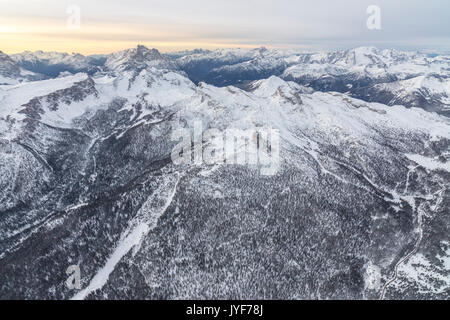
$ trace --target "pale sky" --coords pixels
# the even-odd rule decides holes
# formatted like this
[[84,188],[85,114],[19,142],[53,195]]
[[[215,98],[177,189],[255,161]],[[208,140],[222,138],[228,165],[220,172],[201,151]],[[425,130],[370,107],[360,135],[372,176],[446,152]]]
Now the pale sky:
[[[329,49],[353,47],[367,45],[405,49],[424,49],[442,51],[450,51],[450,1],[436,0],[246,0],[154,0],[147,1],[128,0],[0,0],[0,50],[10,54],[30,50],[78,52],[85,54],[106,53],[135,46],[139,43],[165,51],[171,51],[197,48],[240,47],[255,47],[260,46],[286,48]],[[365,24],[369,16],[366,11],[369,5],[378,5],[381,10],[381,30],[369,30]],[[68,21],[77,21],[76,16],[66,12],[71,7],[80,9],[80,28],[67,28]]]

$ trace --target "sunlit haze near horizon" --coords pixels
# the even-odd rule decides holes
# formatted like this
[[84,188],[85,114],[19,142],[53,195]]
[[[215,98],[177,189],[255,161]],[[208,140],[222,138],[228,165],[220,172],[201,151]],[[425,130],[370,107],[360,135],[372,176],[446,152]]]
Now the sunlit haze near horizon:
[[[0,50],[9,54],[30,50],[77,52],[84,54],[107,53],[136,46],[140,44],[156,48],[164,52],[198,48],[208,49],[241,47],[246,48],[265,46],[269,48],[318,49],[332,49],[367,46],[413,50],[450,51],[450,2],[434,0],[425,1],[359,0],[334,1],[330,0],[302,1],[282,0],[278,1],[258,0],[236,1],[179,0],[125,1],[99,0],[95,1],[17,0],[0,0]],[[373,3],[381,8],[381,30],[368,30],[366,23],[368,18],[367,9]],[[67,27],[73,13],[69,8],[80,8],[79,28]]]

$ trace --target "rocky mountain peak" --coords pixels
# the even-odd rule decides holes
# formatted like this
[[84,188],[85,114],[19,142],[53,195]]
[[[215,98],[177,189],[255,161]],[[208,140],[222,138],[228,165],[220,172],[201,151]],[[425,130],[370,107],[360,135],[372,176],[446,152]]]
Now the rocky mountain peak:
[[168,58],[164,56],[156,49],[150,49],[142,45],[138,45],[136,48],[124,50],[113,54],[109,56],[105,64],[106,67],[111,71],[140,71],[152,67],[160,69],[167,69],[172,70],[177,69],[176,64]]

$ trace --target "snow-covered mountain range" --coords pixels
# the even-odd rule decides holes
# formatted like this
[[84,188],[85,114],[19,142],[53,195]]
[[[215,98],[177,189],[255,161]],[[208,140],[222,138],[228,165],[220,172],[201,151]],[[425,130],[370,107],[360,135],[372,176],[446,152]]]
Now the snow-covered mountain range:
[[22,67],[17,63],[9,56],[1,51],[0,52],[0,85],[5,85],[16,84],[23,81],[38,80],[43,77]]
[[[0,83],[0,283],[0,298],[51,299],[280,299],[447,299],[450,295],[450,178],[449,57],[364,48],[328,53],[309,53],[264,49],[197,50],[163,55],[155,49],[139,47],[108,55],[92,57],[39,52],[0,57]],[[203,130],[253,129],[272,128],[280,134],[280,169],[272,176],[261,175],[257,165],[206,164],[202,161],[177,165],[170,158],[179,141],[172,137],[174,130],[192,130],[199,121]],[[75,265],[81,269],[81,291],[66,287],[67,267]],[[202,148],[216,142],[214,136],[202,135]]]
[[[449,116],[448,93],[437,82],[446,82],[450,75],[450,57],[443,55],[432,55],[410,52],[404,52],[388,49],[382,50],[372,47],[366,47],[330,52],[306,52],[290,50],[270,50],[263,47],[251,50],[241,49],[196,50],[162,54],[155,49],[149,49],[143,46],[139,47],[108,55],[84,56],[80,54],[71,54],[39,51],[16,54],[9,57],[3,54],[0,58],[0,76],[11,79],[2,83],[11,83],[19,81],[52,78],[65,74],[82,72],[91,75],[104,72],[120,72],[124,70],[142,69],[150,66],[183,72],[196,84],[203,82],[217,86],[231,85],[245,87],[249,82],[275,76],[310,87],[317,91],[327,92],[334,91],[348,94],[354,97],[367,101],[385,103],[389,105],[399,104],[408,107],[420,107]],[[422,82],[421,77],[441,79],[435,82],[440,88],[428,87],[433,80]],[[423,87],[417,87],[417,83],[423,83]]]

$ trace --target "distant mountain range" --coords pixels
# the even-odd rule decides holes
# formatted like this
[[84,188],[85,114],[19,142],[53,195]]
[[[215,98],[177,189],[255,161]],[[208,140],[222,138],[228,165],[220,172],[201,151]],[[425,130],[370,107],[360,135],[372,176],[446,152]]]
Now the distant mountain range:
[[[142,45],[136,48],[108,55],[85,56],[78,54],[71,54],[51,52],[26,52],[9,57],[3,53],[0,57],[0,75],[3,83],[14,83],[18,81],[35,80],[57,77],[61,74],[84,72],[92,76],[96,73],[146,68],[152,64],[156,67],[182,71],[195,83],[204,82],[217,86],[235,85],[241,87],[252,81],[265,79],[273,75],[324,92],[334,91],[344,93],[367,101],[384,103],[390,105],[399,104],[408,107],[422,107],[449,116],[450,112],[450,104],[446,85],[450,76],[450,56],[424,54],[391,50],[381,50],[371,47],[363,47],[333,52],[308,53],[285,50],[269,50],[265,48],[250,50],[239,49],[197,50],[165,54],[161,54],[155,49],[150,50]],[[424,87],[417,87],[417,83],[422,83]],[[440,88],[429,87],[432,83]],[[421,81],[425,77],[429,80]]]
[[[450,57],[367,48],[318,53],[261,49],[198,50],[166,54],[140,46],[112,54],[86,57],[78,54],[30,52],[9,56],[0,53],[0,257],[0,299],[447,299],[450,294],[450,142]],[[278,170],[272,175],[261,175],[261,164],[238,165],[228,158],[222,163],[197,162],[177,164],[173,161],[174,150],[180,142],[173,133],[180,131],[196,138],[196,124],[200,123],[200,147],[189,142],[178,155],[202,153],[217,142],[217,136],[229,129],[256,133],[233,143],[236,156],[252,157],[249,140],[269,152],[279,151]],[[66,286],[69,266],[81,268],[81,291]],[[279,145],[260,136],[265,127],[279,132]],[[204,134],[212,129],[216,136]]]

